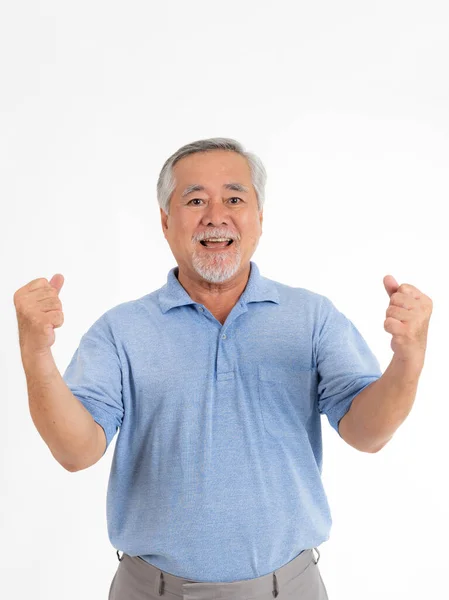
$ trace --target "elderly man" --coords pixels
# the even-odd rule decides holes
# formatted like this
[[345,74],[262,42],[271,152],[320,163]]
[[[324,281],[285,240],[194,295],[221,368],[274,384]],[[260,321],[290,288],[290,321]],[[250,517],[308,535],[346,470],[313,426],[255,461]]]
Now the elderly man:
[[[423,364],[432,301],[415,287],[386,276],[383,283],[390,298],[384,329],[392,334],[393,360],[383,375],[377,360],[354,325],[326,297],[303,288],[295,288],[263,277],[252,259],[262,233],[265,171],[261,161],[232,139],[220,138],[198,141],[181,148],[164,163],[157,186],[162,228],[178,266],[169,271],[166,285],[155,291],[106,311],[84,335],[62,379],[50,357],[49,348],[54,341],[53,329],[63,324],[59,297],[63,276],[36,280],[15,294],[32,417],[56,459],[70,472],[88,468],[100,459],[120,427],[112,463],[107,500],[108,533],[120,561],[109,591],[109,600],[156,598],[165,595],[193,599],[273,597],[321,600],[328,597],[318,566],[319,545],[330,538],[331,514],[321,479],[322,463],[321,413],[347,443],[362,452],[375,453],[386,444],[411,410]],[[48,296],[45,315],[50,321],[29,317],[32,293],[41,301]],[[28,313],[28,323],[40,323],[40,333],[24,325]]]

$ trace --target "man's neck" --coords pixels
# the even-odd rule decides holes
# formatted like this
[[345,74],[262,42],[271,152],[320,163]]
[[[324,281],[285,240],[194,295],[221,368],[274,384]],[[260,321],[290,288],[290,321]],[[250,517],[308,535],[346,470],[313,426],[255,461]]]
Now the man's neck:
[[244,290],[248,282],[250,271],[250,264],[240,272],[233,278],[222,283],[211,283],[199,277],[191,277],[187,272],[182,270],[178,266],[178,273],[177,277],[179,282],[193,300],[207,307],[214,315],[217,313],[221,315],[229,313],[240,297]]

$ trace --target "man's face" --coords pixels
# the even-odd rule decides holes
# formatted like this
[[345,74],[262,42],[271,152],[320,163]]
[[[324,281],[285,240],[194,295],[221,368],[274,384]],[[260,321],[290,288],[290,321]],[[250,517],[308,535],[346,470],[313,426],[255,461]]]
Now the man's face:
[[[170,214],[166,215],[161,208],[161,219],[164,235],[180,268],[194,277],[198,275],[210,283],[222,283],[247,266],[257,247],[262,230],[263,211],[258,211],[257,198],[251,179],[250,168],[245,158],[239,154],[231,151],[214,150],[192,154],[177,162],[173,168],[176,184],[170,203]],[[231,244],[208,242],[208,248],[200,242],[208,238],[232,238]],[[246,189],[227,189],[230,184],[242,186]],[[203,186],[204,189],[189,191],[190,186]]]

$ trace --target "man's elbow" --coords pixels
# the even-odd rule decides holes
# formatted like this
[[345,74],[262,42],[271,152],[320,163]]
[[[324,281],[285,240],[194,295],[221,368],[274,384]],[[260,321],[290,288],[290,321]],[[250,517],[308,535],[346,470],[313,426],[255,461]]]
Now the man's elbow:
[[72,473],[75,472],[76,472],[80,469],[70,466],[62,465],[65,470]]
[[60,460],[53,455],[53,456],[60,466],[65,470],[72,473],[80,471],[88,468],[97,462],[98,462],[99,458],[97,456],[93,458],[87,463],[86,462],[82,463],[74,464],[65,462]]
[[62,464],[61,466],[67,471],[72,473],[84,470],[96,463],[92,463],[92,464],[81,466],[66,465]]
[[365,437],[360,435],[360,430],[354,430],[354,425],[351,418],[350,411],[348,411],[339,422],[338,430],[340,435],[345,442],[352,447],[361,452],[374,454],[380,451],[388,442],[391,438],[380,445],[367,444]]
[[379,452],[386,444],[386,443],[381,446],[375,447],[369,447],[361,446],[351,443],[347,442],[350,446],[361,452],[366,453],[374,454]]
[[376,453],[380,451],[386,444],[383,444],[383,445],[374,449],[369,450],[368,452],[374,454],[372,453]]
[[88,468],[94,465],[102,458],[105,453],[107,445],[106,440],[106,435],[102,426],[95,422],[96,430],[95,447],[86,451],[76,460],[76,464],[66,462],[62,462],[53,454],[56,460],[60,463],[63,468],[69,472],[77,472]]
[[78,471],[83,469],[78,466],[75,466],[75,465],[63,462],[55,457],[54,456],[55,459],[58,463],[64,470],[72,473]]

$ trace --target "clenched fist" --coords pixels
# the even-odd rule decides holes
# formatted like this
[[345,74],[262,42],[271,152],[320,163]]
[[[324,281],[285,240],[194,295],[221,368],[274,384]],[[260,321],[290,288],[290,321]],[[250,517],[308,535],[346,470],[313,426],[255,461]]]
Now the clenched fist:
[[17,315],[20,347],[22,353],[35,355],[48,353],[50,348],[55,343],[55,336],[54,329],[61,326],[64,322],[64,318],[59,293],[64,282],[64,277],[60,274],[55,274],[50,281],[44,278],[36,279],[17,290],[14,295],[14,303]]

